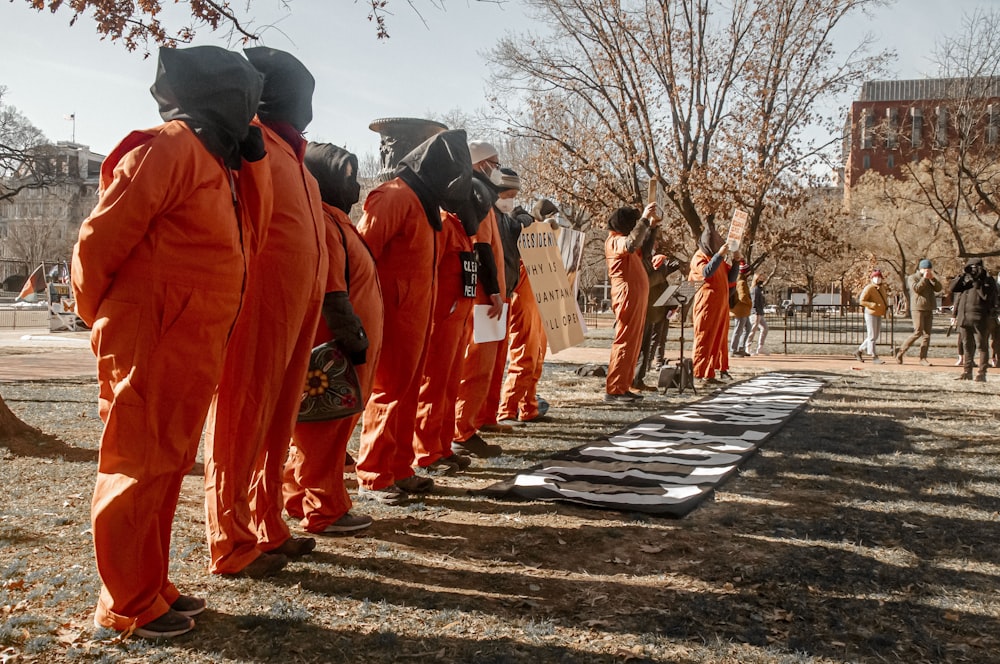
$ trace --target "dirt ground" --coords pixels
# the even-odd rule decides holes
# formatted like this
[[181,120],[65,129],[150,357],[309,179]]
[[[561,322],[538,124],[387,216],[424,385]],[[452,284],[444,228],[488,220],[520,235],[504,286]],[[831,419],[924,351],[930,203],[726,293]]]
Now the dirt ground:
[[[488,437],[505,448],[503,457],[476,461],[467,473],[439,479],[439,491],[398,508],[357,502],[356,510],[376,517],[375,526],[355,537],[321,537],[316,551],[268,581],[226,580],[207,574],[200,464],[185,482],[172,542],[172,577],[182,591],[207,597],[210,605],[193,632],[168,642],[120,641],[91,623],[99,584],[92,557],[88,514],[100,433],[94,380],[86,377],[0,383],[1,396],[21,418],[52,436],[45,440],[0,443],[0,662],[695,662],[908,662],[1000,662],[1000,463],[998,383],[956,382],[954,370],[927,371],[911,364],[876,369],[843,361],[798,364],[798,370],[828,373],[832,381],[709,500],[680,521],[592,509],[570,504],[495,500],[470,493],[643,417],[692,402],[696,394],[652,394],[635,408],[602,403],[603,380],[578,377],[573,363],[549,363],[540,391],[552,404],[549,420]],[[769,369],[763,363],[734,364],[736,381]]]

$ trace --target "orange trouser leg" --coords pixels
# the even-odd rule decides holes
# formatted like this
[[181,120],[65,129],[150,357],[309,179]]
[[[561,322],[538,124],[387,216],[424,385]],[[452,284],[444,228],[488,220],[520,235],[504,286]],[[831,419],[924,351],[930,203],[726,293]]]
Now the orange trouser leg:
[[547,342],[540,314],[522,263],[520,280],[512,295],[510,307],[510,324],[508,329],[509,347],[509,357],[506,380],[503,385],[497,419],[514,419],[531,420],[538,416],[537,385],[542,373],[546,346]]
[[729,367],[729,346],[727,342],[729,336],[730,324],[730,318],[726,314],[717,329],[717,334],[714,365],[717,370],[722,371],[728,371]]
[[[455,401],[459,385],[459,355],[469,322],[473,299],[461,297],[455,304],[455,311],[438,311],[431,335],[430,347],[436,351],[425,360],[419,393],[413,442],[415,461],[418,466],[426,467],[441,458],[451,455],[451,445],[455,422]],[[442,306],[450,309],[452,303],[445,301]]]
[[630,390],[633,381],[636,363],[640,351],[645,322],[646,302],[625,302],[617,321],[615,336],[611,349],[606,385],[606,391],[610,394],[623,394]]
[[434,300],[433,291],[422,284],[386,280],[382,285],[385,310],[382,347],[370,396],[363,415],[357,474],[360,486],[371,489],[380,489],[413,475],[413,437],[421,375],[430,330],[431,314]]
[[[288,375],[303,325],[309,325],[310,337],[315,329],[320,286],[313,292],[301,288],[301,284],[315,283],[317,256],[278,253],[262,254],[255,265],[246,293],[244,307],[233,333],[227,353],[224,371],[205,437],[206,524],[210,551],[210,571],[219,574],[232,574],[240,571],[260,555],[250,502],[250,485],[262,454],[276,413],[281,408],[283,418],[288,417],[288,394],[281,403],[282,389],[291,389]],[[303,368],[296,388],[295,400],[300,396],[305,373]],[[276,289],[274,280],[265,277],[280,274],[284,288]],[[282,444],[288,446],[291,423],[289,418],[283,426],[287,434]],[[280,482],[281,463],[274,461]],[[281,456],[273,448],[270,456]],[[301,365],[301,348],[297,361]]]
[[[110,301],[102,306],[92,334],[92,344],[98,359],[101,413],[106,425],[102,437],[97,481],[92,503],[92,527],[97,567],[103,583],[96,613],[97,623],[120,631],[145,624],[164,614],[179,594],[168,578],[168,561],[172,523],[183,477],[193,466],[204,421],[221,370],[226,336],[239,305],[239,295],[155,285],[145,288],[138,304]],[[184,303],[170,321],[161,321],[166,304]]]
[[358,413],[351,417],[324,422],[305,422],[296,424],[292,447],[284,471],[283,495],[285,507],[289,514],[301,519],[300,525],[309,532],[321,532],[329,525],[335,522],[351,509],[352,503],[343,479],[345,458],[348,442],[360,417]]
[[288,457],[288,450],[299,408],[322,302],[321,288],[316,287],[313,301],[309,303],[300,327],[294,350],[278,393],[278,401],[260,453],[257,458],[248,494],[252,527],[257,536],[258,548],[266,552],[278,547],[292,536],[282,516],[283,505],[282,486],[283,470]]
[[461,365],[461,377],[455,411],[454,441],[464,441],[476,433],[482,424],[496,416],[496,409],[490,414],[484,417],[485,407],[501,342],[474,343],[471,325],[466,334],[465,352]]

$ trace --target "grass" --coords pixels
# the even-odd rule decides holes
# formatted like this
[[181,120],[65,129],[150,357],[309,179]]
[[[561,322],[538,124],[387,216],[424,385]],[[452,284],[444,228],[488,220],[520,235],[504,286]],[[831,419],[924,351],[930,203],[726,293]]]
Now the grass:
[[[441,490],[399,508],[358,502],[355,509],[378,520],[358,537],[321,538],[316,551],[270,581],[226,580],[208,574],[199,476],[186,478],[174,534],[172,577],[184,591],[208,597],[210,606],[193,633],[165,642],[121,640],[91,623],[99,582],[93,566],[88,517],[99,429],[90,381],[11,382],[0,389],[15,413],[59,440],[34,451],[0,449],[0,480],[6,489],[0,512],[0,660],[14,662],[569,662],[578,663],[651,662],[815,664],[833,662],[994,662],[1000,649],[1000,444],[995,443],[1000,408],[996,384],[953,382],[953,372],[844,370],[706,503],[681,520],[588,509],[569,504],[492,500],[472,493],[546,457],[651,414],[692,401],[695,395],[657,394],[638,407],[616,408],[601,402],[602,379],[580,379],[569,365],[551,365],[542,380],[543,395],[552,403],[551,420],[490,438],[506,449],[501,458],[476,462],[468,473],[440,479]],[[738,380],[753,373],[736,367]]]

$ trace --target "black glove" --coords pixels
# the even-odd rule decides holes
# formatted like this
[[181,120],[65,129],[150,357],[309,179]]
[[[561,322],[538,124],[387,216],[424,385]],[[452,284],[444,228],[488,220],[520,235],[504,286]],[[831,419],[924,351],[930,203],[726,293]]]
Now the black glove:
[[342,291],[325,293],[321,313],[333,337],[339,344],[354,365],[366,363],[366,351],[369,346],[369,340],[362,325],[361,321],[355,313],[346,292]]
[[254,126],[250,126],[248,135],[244,140],[240,142],[240,151],[242,158],[249,162],[256,162],[263,158],[266,154],[262,133],[259,127]]
[[531,213],[526,210],[521,206],[518,206],[514,208],[511,216],[523,227],[527,227],[536,221],[535,220]]

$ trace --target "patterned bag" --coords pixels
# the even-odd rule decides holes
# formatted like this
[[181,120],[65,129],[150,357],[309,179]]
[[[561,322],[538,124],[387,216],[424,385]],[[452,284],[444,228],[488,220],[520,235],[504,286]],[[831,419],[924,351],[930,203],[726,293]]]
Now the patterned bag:
[[299,422],[325,421],[347,417],[360,412],[364,409],[359,380],[354,366],[335,342],[328,342],[314,348],[311,355],[298,417]]

